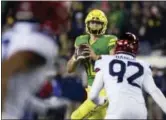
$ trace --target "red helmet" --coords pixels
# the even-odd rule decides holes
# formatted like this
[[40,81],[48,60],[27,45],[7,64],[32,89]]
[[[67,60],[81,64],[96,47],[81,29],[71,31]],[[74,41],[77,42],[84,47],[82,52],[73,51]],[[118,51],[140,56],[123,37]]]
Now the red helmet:
[[128,32],[126,33],[117,41],[115,49],[115,54],[120,53],[127,53],[133,55],[131,56],[136,56],[138,49],[139,46],[137,37],[132,33]]
[[67,6],[64,5],[66,4],[65,2],[51,1],[22,1],[20,2],[19,3],[17,7],[16,14],[16,15],[17,20],[32,20],[37,19],[42,25],[43,26],[49,28],[47,29],[52,29],[55,33],[59,33],[64,30],[66,30],[66,28],[69,18],[68,10]]

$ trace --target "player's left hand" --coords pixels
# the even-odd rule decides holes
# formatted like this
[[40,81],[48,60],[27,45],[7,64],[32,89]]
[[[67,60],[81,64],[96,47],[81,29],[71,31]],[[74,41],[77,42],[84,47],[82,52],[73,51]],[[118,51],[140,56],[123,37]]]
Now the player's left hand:
[[88,47],[90,52],[90,56],[89,57],[93,60],[95,61],[99,59],[100,57],[100,55],[96,55],[96,54],[90,45],[87,44],[87,48]]

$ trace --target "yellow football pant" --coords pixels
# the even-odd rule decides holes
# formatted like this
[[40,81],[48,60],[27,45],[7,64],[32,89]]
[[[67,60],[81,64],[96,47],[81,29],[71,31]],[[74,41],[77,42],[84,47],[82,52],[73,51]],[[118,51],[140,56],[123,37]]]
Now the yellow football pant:
[[[99,107],[90,100],[88,99],[80,106],[79,107],[79,108],[72,113],[71,118],[72,119],[104,119],[104,118],[106,114],[106,110],[108,106],[108,104],[104,104],[103,106],[99,106]],[[103,88],[100,92],[99,96],[106,96],[106,93],[104,89]],[[90,85],[86,90],[88,94],[89,97],[89,92],[91,89]]]

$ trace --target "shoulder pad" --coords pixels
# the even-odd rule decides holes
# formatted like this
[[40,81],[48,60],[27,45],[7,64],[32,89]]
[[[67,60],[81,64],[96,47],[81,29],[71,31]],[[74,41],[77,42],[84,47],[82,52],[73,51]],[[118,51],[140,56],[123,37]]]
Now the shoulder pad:
[[117,36],[113,35],[105,35],[103,36],[111,39],[115,38],[116,40],[117,38]]
[[81,35],[77,37],[76,40],[78,39],[79,40],[84,39],[89,37],[89,35]]
[[90,35],[81,35],[77,37],[75,43],[75,47],[76,47],[82,44],[88,44],[89,36]]

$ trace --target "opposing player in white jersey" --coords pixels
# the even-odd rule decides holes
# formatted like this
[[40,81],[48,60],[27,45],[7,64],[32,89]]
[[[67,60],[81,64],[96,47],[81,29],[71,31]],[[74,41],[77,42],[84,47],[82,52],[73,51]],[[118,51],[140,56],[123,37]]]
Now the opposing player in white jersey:
[[166,100],[164,96],[161,92],[156,86],[152,77],[150,66],[146,63],[140,60],[136,60],[136,55],[138,48],[138,41],[135,35],[131,33],[127,33],[121,38],[123,39],[118,40],[116,46],[115,51],[115,55],[111,56],[107,55],[101,57],[101,59],[96,62],[95,65],[95,71],[97,72],[92,88],[89,98],[95,103],[98,104],[100,100],[98,96],[100,90],[104,87],[106,91],[109,103],[109,106],[107,110],[107,114],[105,118],[108,119],[147,119],[147,111],[144,98],[143,95],[143,90],[144,90],[151,95],[155,102],[159,105],[162,110],[166,113]]
[[26,104],[26,100],[34,94],[40,87],[46,79],[46,78],[50,76],[55,75],[56,71],[54,65],[58,50],[56,45],[54,41],[51,37],[45,35],[38,32],[22,31],[23,32],[16,33],[11,37],[12,44],[9,46],[7,55],[7,59],[3,61],[2,66],[2,106],[4,103],[4,108],[3,110],[5,115],[10,115],[9,119],[13,118],[18,119],[22,117],[23,111],[24,108]]
[[[35,93],[38,91],[43,84],[46,79],[47,81],[49,76],[50,77],[56,74],[55,63],[58,52],[58,48],[55,41],[51,36],[43,34],[40,30],[32,30],[32,26],[29,26],[28,22],[24,20],[24,22],[17,24],[16,22],[16,29],[12,33],[12,37],[8,37],[6,38],[10,38],[7,49],[6,50],[4,59],[2,63],[2,86],[1,84],[2,90],[2,119],[20,119],[24,116],[24,112],[25,108],[29,102],[30,98],[33,98]],[[34,102],[32,103],[37,104],[38,102]],[[31,14],[27,14],[31,16],[33,15]]]
[[12,38],[11,40],[13,34],[24,31],[28,31],[27,30],[32,32],[37,30],[37,28],[38,30],[40,26],[39,23],[34,21],[35,22],[30,21],[32,22],[26,21],[18,21],[13,25],[14,26],[2,34],[2,61],[5,59],[8,52],[9,45],[10,46],[12,43],[11,44],[12,40],[11,42]]

